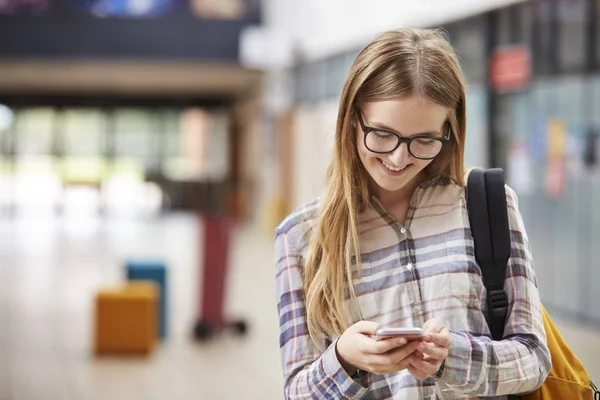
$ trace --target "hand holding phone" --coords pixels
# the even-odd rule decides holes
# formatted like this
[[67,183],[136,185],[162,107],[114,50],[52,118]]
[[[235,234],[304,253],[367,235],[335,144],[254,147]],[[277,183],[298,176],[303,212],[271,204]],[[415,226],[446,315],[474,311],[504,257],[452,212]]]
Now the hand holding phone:
[[[336,355],[344,370],[351,376],[355,374],[357,369],[381,375],[404,370],[408,367],[411,354],[415,353],[418,345],[422,343],[421,339],[408,342],[405,337],[388,336],[388,339],[384,340],[385,331],[381,331],[381,340],[376,339],[377,332],[384,328],[379,324],[371,321],[359,321],[345,330],[336,343]],[[416,331],[416,337],[422,336],[422,332]],[[406,328],[400,333],[415,333],[415,331],[406,332]],[[393,331],[397,335],[399,331]]]

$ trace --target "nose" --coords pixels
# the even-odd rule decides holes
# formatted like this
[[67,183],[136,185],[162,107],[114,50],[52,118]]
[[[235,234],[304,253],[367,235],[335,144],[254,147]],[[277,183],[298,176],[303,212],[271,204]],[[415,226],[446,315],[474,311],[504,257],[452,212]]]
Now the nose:
[[390,162],[399,167],[407,164],[410,162],[411,156],[408,150],[408,143],[401,143],[399,147],[394,150],[389,156]]

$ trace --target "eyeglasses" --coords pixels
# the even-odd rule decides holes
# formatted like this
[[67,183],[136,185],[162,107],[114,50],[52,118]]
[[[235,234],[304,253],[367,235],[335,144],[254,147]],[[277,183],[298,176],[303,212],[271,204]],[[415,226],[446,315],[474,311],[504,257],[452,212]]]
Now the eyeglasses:
[[407,143],[408,150],[411,155],[418,159],[429,160],[435,158],[441,151],[444,144],[450,140],[450,127],[448,127],[447,135],[444,137],[425,135],[418,135],[406,138],[399,136],[397,133],[382,129],[369,127],[364,124],[360,109],[356,109],[359,122],[364,135],[364,142],[365,146],[369,151],[380,154],[390,153],[394,151],[403,143]]

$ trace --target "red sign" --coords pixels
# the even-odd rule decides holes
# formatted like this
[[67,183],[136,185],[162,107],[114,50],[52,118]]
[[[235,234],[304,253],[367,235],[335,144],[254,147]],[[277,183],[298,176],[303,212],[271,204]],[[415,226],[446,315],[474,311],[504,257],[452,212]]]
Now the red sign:
[[490,71],[490,82],[495,91],[500,92],[512,91],[521,89],[529,83],[531,71],[531,61],[528,49],[524,46],[520,45],[514,45],[499,48],[495,50],[491,58]]

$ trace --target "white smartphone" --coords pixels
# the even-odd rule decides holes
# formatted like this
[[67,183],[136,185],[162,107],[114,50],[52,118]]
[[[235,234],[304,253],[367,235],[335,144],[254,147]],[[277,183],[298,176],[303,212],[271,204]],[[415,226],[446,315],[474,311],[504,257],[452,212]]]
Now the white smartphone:
[[403,337],[407,339],[407,341],[422,340],[424,336],[424,334],[421,328],[412,328],[390,327],[382,328],[377,331],[375,337],[376,340],[381,340],[389,338],[396,337],[400,338]]

